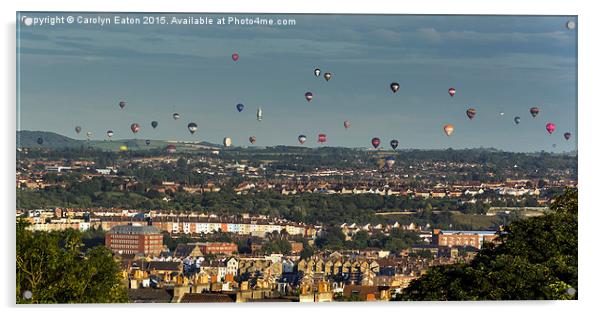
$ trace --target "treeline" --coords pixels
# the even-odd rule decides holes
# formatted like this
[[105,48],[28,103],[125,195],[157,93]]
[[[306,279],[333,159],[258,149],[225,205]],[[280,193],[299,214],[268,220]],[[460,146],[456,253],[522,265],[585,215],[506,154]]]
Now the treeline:
[[321,250],[331,250],[352,249],[363,250],[368,248],[372,248],[390,251],[396,253],[409,248],[415,245],[423,243],[416,232],[405,231],[398,228],[393,228],[387,236],[381,232],[376,232],[370,235],[365,231],[360,231],[353,235],[349,241],[339,227],[328,227],[322,235],[315,240],[316,247]]
[[[468,214],[480,214],[486,211],[489,206],[537,206],[537,201],[533,196],[517,203],[514,199],[495,201],[490,205],[486,205],[481,202],[473,203],[461,203],[456,199],[416,199],[400,196],[383,196],[375,194],[347,195],[332,195],[309,193],[288,196],[272,191],[268,191],[239,195],[228,189],[223,189],[219,192],[209,192],[201,194],[193,194],[181,190],[162,192],[146,188],[140,183],[125,191],[121,191],[122,184],[112,182],[102,178],[95,178],[91,180],[71,183],[65,187],[55,186],[39,190],[17,190],[17,208],[22,209],[31,209],[57,207],[90,208],[97,207],[111,207],[127,209],[154,210],[160,209],[187,212],[209,212],[218,215],[239,215],[244,212],[253,215],[265,215],[274,218],[282,218],[295,222],[329,225],[341,224],[345,222],[363,224],[368,223],[385,224],[397,221],[401,223],[426,223],[433,222],[437,225],[445,225],[454,224],[449,211],[458,211]],[[414,211],[413,215],[401,217],[377,216],[377,212],[399,211],[408,210]]]

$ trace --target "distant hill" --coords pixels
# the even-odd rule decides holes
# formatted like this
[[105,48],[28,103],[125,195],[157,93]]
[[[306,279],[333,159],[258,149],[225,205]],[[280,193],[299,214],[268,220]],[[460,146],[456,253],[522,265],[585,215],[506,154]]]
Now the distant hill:
[[[79,147],[83,145],[85,141],[73,139],[53,132],[35,131],[17,131],[16,137],[16,141],[17,147],[34,148],[41,148],[39,147],[52,148]],[[38,139],[42,139],[42,144],[38,144]]]
[[[146,139],[125,139],[103,140],[79,140],[67,137],[53,132],[37,131],[25,131],[17,131],[16,139],[17,147],[28,148],[78,148],[82,146],[87,146],[102,150],[114,151],[118,151],[120,146],[124,145],[134,151],[139,150],[160,149],[164,148],[169,144],[175,144],[179,151],[187,151],[206,150],[221,149],[223,146],[207,142],[186,142],[158,140],[153,140],[146,146]],[[38,144],[38,139],[42,139],[42,144]]]

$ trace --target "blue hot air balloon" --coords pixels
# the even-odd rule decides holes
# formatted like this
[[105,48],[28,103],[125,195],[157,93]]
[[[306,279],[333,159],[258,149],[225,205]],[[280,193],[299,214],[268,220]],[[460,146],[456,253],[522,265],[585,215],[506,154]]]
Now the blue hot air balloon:
[[236,107],[238,111],[238,112],[242,112],[244,108],[244,105],[241,103],[240,103],[236,105]]

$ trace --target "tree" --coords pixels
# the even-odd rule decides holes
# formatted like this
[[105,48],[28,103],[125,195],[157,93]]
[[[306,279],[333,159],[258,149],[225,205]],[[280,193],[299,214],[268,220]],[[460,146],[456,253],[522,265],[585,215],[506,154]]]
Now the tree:
[[551,207],[552,211],[540,217],[524,219],[509,224],[499,235],[499,245],[488,244],[471,262],[430,268],[425,275],[414,281],[405,289],[400,299],[405,300],[524,300],[547,299],[577,299],[578,280],[577,273],[577,222],[578,206],[577,191],[568,190],[562,195],[557,197]]
[[[121,284],[120,269],[110,250],[103,246],[93,247],[84,252],[82,239],[80,231],[70,230],[58,232],[33,232],[27,229],[28,224],[20,220],[17,224],[16,263],[16,303],[120,303],[128,301],[125,287]],[[22,293],[26,291],[31,292],[31,298],[25,298]]]
[[301,250],[300,254],[300,258],[303,259],[307,259],[313,256],[314,252],[314,248],[311,246],[305,241],[304,240],[302,252]]
[[369,237],[368,233],[365,231],[358,231],[353,237],[354,247],[358,249],[364,249],[368,247],[368,243]]

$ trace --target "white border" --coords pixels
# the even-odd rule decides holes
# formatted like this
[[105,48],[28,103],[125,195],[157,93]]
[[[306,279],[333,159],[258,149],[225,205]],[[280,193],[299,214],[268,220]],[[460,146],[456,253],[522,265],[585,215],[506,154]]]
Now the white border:
[[[488,315],[537,314],[567,315],[591,312],[597,305],[600,280],[600,251],[597,243],[602,211],[595,194],[600,188],[599,141],[597,137],[602,103],[600,99],[600,35],[602,14],[596,1],[520,1],[516,0],[480,1],[457,0],[451,1],[399,1],[369,0],[362,4],[339,1],[306,0],[295,3],[288,1],[251,1],[247,0],[229,1],[200,1],[172,0],[160,2],[111,0],[92,2],[58,0],[52,1],[32,1],[2,2],[2,70],[3,121],[0,148],[4,148],[1,167],[2,181],[1,197],[4,205],[2,218],[5,255],[1,261],[3,277],[1,290],[2,308],[9,314],[45,313],[67,315],[85,314],[101,315],[123,312],[141,314],[191,313],[284,314],[331,313],[340,315],[375,313],[461,315],[483,313]],[[579,225],[580,257],[579,271],[580,278],[578,302],[521,302],[433,303],[327,304],[302,305],[298,304],[176,305],[81,306],[23,308],[14,306],[14,218],[15,198],[14,181],[15,159],[14,155],[15,137],[15,25],[16,11],[66,11],[228,12],[315,13],[490,14],[512,14],[579,15],[577,28],[579,33],[579,153],[580,221]]]

